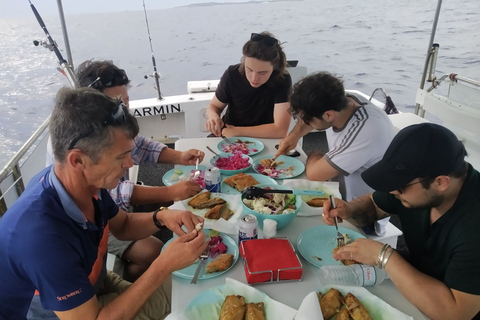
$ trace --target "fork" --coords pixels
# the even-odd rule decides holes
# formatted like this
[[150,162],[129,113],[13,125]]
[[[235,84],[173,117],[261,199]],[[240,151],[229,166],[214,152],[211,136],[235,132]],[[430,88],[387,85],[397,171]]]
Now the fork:
[[193,180],[199,179],[198,178],[200,175],[201,171],[198,169],[199,165],[199,158],[196,159],[195,171],[193,176]]
[[[334,221],[337,233],[336,239],[337,241],[337,248],[339,248],[345,245],[345,240],[343,234],[339,232],[338,227],[338,221],[336,215],[334,218]],[[332,194],[329,196],[331,204],[331,208],[335,209],[336,207],[335,199],[333,195]]]
[[209,255],[210,245],[207,245],[207,246],[201,254],[199,258],[200,260],[198,264],[197,268],[193,277],[191,281],[191,284],[196,284],[203,264],[208,257]]
[[234,146],[234,143],[229,140],[229,139],[222,135],[223,136],[221,136],[224,141],[228,144],[233,144]]

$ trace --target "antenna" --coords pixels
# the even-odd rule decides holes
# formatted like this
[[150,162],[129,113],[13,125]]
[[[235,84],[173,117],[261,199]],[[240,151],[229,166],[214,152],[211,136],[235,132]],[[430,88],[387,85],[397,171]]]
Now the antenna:
[[[145,3],[145,0],[143,0],[144,14],[145,14],[146,24],[148,34],[149,42],[151,50],[153,67],[154,71],[152,75],[155,79],[157,92],[160,100],[164,100],[163,99],[160,89],[160,85],[159,81],[160,75],[157,71],[156,63],[154,55],[152,43],[149,26],[148,20]],[[149,77],[145,76],[145,80]]]

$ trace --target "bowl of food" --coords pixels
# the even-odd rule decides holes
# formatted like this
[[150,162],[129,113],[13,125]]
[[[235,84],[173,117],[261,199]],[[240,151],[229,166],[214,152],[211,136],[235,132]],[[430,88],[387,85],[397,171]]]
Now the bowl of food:
[[274,193],[272,192],[275,190],[292,190],[291,188],[281,185],[267,185],[261,184],[256,186],[257,187],[265,189],[271,189],[272,193],[268,193],[267,193],[262,196],[255,197],[252,199],[247,199],[243,193],[242,196],[242,204],[244,209],[244,213],[252,214],[256,217],[260,228],[263,228],[263,223],[265,219],[271,219],[277,221],[277,230],[286,227],[295,217],[298,213],[302,201],[299,195],[281,193]]
[[237,153],[233,154],[229,153],[221,153],[213,157],[210,162],[212,166],[219,168],[221,174],[228,175],[232,175],[247,171],[251,167],[253,160],[248,156],[241,153]]

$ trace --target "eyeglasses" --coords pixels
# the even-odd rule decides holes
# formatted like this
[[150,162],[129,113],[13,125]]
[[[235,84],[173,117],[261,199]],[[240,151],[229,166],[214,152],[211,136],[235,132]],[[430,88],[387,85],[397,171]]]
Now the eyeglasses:
[[128,84],[128,78],[125,71],[122,69],[115,69],[110,72],[103,71],[91,84],[87,87],[92,87],[96,89],[100,89],[107,88],[124,85]]
[[397,191],[401,194],[403,194],[403,193],[407,187],[429,180],[430,179],[422,179],[424,180],[419,180],[419,181],[408,184],[401,187],[396,190]]
[[[109,125],[116,126],[120,125],[126,122],[127,118],[128,110],[125,104],[121,101],[114,109],[111,114],[107,116],[105,120],[102,123],[102,127],[105,127]],[[85,133],[80,135],[74,139],[72,141],[69,146],[68,150],[74,149],[78,141],[91,135],[97,129],[92,125],[89,130]]]
[[256,33],[252,33],[251,36],[251,41],[256,42],[261,42],[266,45],[268,46],[272,46],[278,43],[278,41],[277,39],[270,36]]

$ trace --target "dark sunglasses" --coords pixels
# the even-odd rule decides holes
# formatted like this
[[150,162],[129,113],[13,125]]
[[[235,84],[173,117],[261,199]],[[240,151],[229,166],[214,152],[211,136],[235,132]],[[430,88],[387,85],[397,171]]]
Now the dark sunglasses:
[[[105,120],[102,123],[102,127],[105,127],[109,125],[116,126],[120,125],[126,122],[127,118],[128,110],[125,104],[121,101],[114,109],[111,114],[107,116]],[[73,139],[68,148],[68,150],[74,149],[79,140],[87,137],[93,133],[97,129],[92,125],[89,130],[85,133],[80,135],[74,139]]]
[[416,182],[410,183],[401,187],[396,190],[397,191],[401,194],[403,194],[403,193],[407,187],[429,180],[430,179],[422,179],[424,180],[420,180]]
[[116,69],[109,72],[105,71],[100,74],[88,87],[92,87],[96,89],[100,89],[107,88],[124,85],[128,84],[128,78],[125,71],[122,69]]
[[272,46],[278,43],[278,41],[277,39],[270,36],[256,33],[252,33],[251,36],[251,41],[256,42],[261,42],[266,45],[268,46]]

